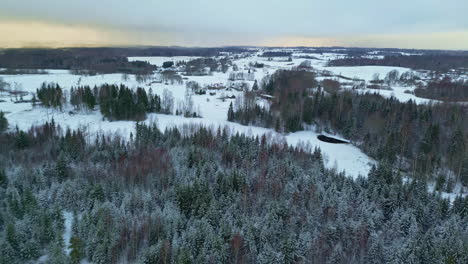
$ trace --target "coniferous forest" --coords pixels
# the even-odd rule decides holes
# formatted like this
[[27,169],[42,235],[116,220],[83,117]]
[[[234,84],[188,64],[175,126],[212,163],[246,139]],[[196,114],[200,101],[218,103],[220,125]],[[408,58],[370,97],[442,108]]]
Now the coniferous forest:
[[370,156],[416,178],[437,179],[439,183],[438,188],[451,192],[455,183],[459,182],[468,187],[468,106],[461,104],[447,103],[417,104],[413,101],[401,102],[394,97],[385,98],[375,93],[367,92],[363,94],[347,91],[330,94],[319,87],[314,89],[309,88],[314,82],[313,73],[300,70],[278,71],[263,83],[262,91],[274,95],[269,110],[247,102],[255,100],[253,93],[245,93],[244,103],[230,109],[228,119],[236,122],[274,128],[278,131],[292,132],[303,130],[305,125],[312,125],[327,132],[338,132]]
[[[89,138],[81,131],[62,130],[54,121],[27,131],[11,131],[0,134],[0,198],[1,246],[0,263],[26,263],[47,254],[49,263],[76,263],[84,259],[93,263],[397,263],[467,263],[468,198],[457,198],[451,206],[449,201],[426,191],[425,178],[413,179],[404,185],[401,176],[386,165],[374,167],[366,178],[351,179],[340,173],[325,168],[320,150],[293,148],[265,137],[254,138],[239,134],[231,134],[221,128],[216,131],[200,127],[160,131],[156,125],[137,124],[135,133],[129,141],[104,135]],[[62,234],[65,228],[62,210],[73,213],[73,229],[69,255],[64,254]]]

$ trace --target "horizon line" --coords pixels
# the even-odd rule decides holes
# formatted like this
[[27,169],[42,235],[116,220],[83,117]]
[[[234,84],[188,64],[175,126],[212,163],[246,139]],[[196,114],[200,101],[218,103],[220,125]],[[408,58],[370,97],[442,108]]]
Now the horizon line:
[[302,45],[296,46],[260,45],[219,45],[207,46],[163,45],[121,45],[117,44],[101,45],[92,44],[86,45],[66,45],[62,46],[58,45],[37,45],[33,44],[31,45],[26,45],[19,47],[1,47],[0,45],[0,50],[39,49],[69,49],[92,48],[163,48],[200,49],[232,48],[267,48],[271,49],[276,48],[311,48],[309,49],[318,48],[326,48],[333,49],[331,48],[339,49],[337,48],[348,49],[362,49],[385,50],[398,50],[431,51],[452,51],[467,52],[468,49],[442,49],[414,48],[385,47],[361,46],[329,46],[325,45],[309,46]]

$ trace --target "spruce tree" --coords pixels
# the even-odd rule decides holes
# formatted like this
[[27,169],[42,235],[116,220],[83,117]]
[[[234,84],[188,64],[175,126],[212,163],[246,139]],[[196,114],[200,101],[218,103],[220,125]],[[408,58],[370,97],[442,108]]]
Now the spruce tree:
[[29,140],[27,134],[23,131],[21,130],[17,133],[15,141],[16,140],[15,144],[17,148],[22,149],[29,147]]
[[8,178],[5,172],[5,170],[0,168],[0,187],[5,188],[8,186]]
[[234,113],[232,101],[229,106],[228,113],[228,121],[234,121],[235,117],[235,113]]
[[83,100],[86,106],[89,110],[93,110],[96,104],[96,99],[91,90],[89,86],[86,86],[84,89]]
[[254,91],[258,91],[259,89],[259,87],[256,79],[252,87],[253,92]]
[[80,260],[84,257],[83,252],[83,244],[80,238],[76,236],[72,236],[70,240],[70,244],[69,249],[71,249],[70,254],[71,263],[75,264],[80,262]]
[[8,120],[7,120],[3,111],[0,111],[0,133],[4,132],[8,127]]
[[65,264],[70,263],[70,259],[69,258],[66,254],[64,250],[64,243],[62,238],[61,235],[57,235],[50,245],[48,249],[48,263],[55,264]]
[[56,174],[59,180],[62,181],[68,178],[70,173],[69,171],[70,171],[66,157],[63,155],[59,155],[59,156],[56,162]]

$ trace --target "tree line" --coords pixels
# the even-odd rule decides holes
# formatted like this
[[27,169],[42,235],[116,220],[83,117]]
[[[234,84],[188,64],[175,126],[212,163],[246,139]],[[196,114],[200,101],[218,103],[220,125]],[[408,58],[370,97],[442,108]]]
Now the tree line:
[[[150,87],[148,94],[145,89],[139,87],[134,90],[124,85],[115,85],[103,84],[105,85],[91,87],[85,86],[72,87],[70,90],[70,104],[77,109],[84,109],[92,111],[98,104],[101,114],[110,120],[142,120],[146,117],[146,113],[163,113],[168,114],[172,113],[174,106],[174,99],[171,92],[165,90],[162,98],[158,95],[153,93]],[[57,84],[44,84],[37,91],[37,96],[40,102],[46,107],[62,108],[67,99],[64,94],[63,89]]]
[[468,101],[468,81],[464,80],[454,80],[447,76],[440,80],[436,80],[430,81],[427,84],[417,88],[414,91],[415,95],[419,97],[438,100],[452,102],[464,102]]
[[0,68],[19,69],[62,69],[71,70],[75,73],[85,72],[89,74],[125,73],[132,74],[148,74],[153,72],[157,67],[143,61],[129,61],[127,57],[113,49],[91,48],[89,49],[6,49],[0,55]]
[[371,65],[380,66],[389,66],[404,67],[414,69],[421,69],[446,72],[452,69],[464,68],[468,68],[468,57],[466,53],[462,53],[458,54],[433,54],[411,55],[408,56],[404,55],[388,55],[381,59],[376,59],[358,56],[353,56],[332,60],[328,62],[328,66],[367,66]]

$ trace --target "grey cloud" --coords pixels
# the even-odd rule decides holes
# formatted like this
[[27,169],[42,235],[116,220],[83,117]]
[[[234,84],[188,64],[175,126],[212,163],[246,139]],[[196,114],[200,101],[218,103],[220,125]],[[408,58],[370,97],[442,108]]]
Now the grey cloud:
[[326,1],[308,0],[239,0],[233,1],[211,0],[141,0],[135,1],[113,0],[81,0],[77,1],[49,0],[34,1],[28,0],[1,0],[0,17],[37,20],[65,24],[80,24],[90,26],[102,26],[122,30],[147,33],[156,32],[164,32],[195,35],[199,32],[205,35],[222,33],[227,34],[232,33],[237,36],[242,34],[278,37],[288,35],[311,37],[329,37],[371,34],[397,34],[460,31],[468,31],[468,20],[465,13],[468,8],[468,0],[396,0],[392,1],[366,0],[330,0]]

